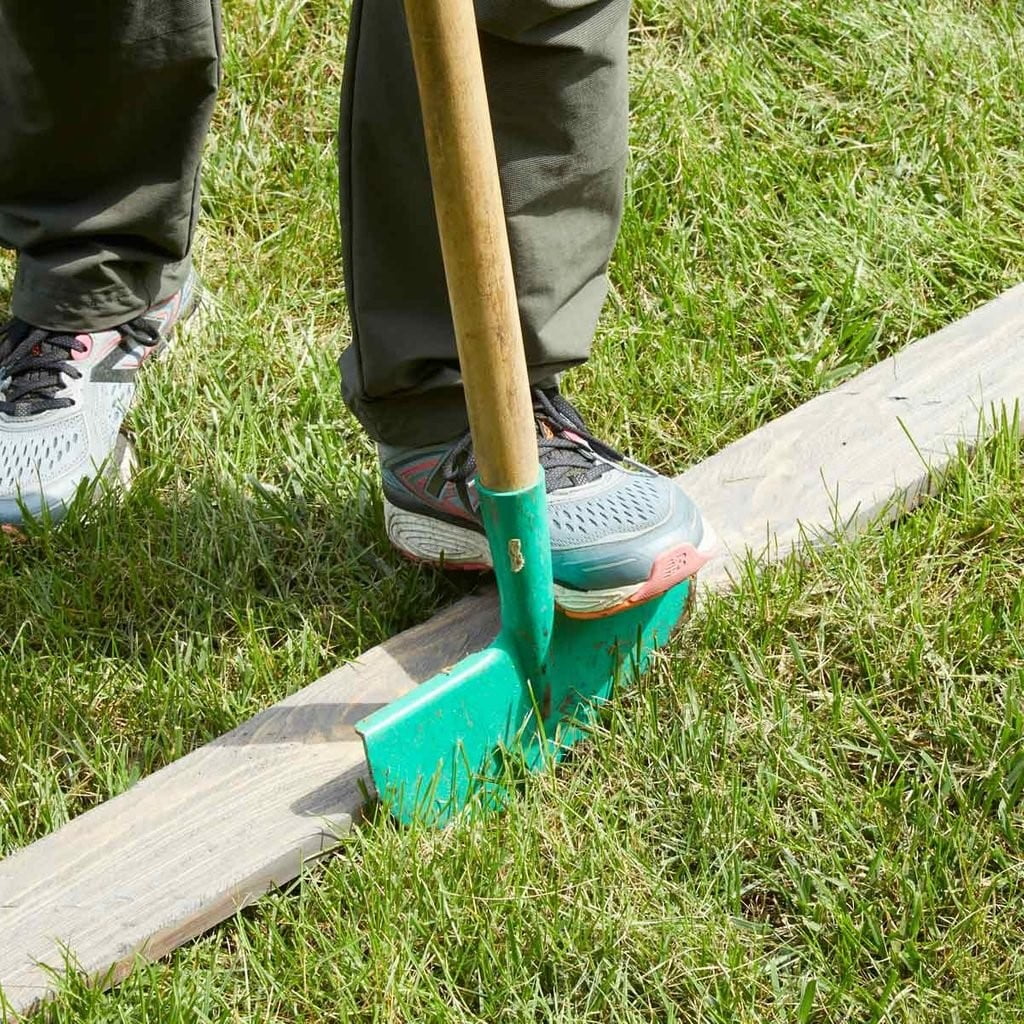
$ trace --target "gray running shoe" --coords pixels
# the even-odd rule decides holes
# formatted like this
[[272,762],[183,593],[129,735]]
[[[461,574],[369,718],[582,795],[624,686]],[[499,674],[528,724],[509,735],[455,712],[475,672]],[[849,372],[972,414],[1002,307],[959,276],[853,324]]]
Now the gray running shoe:
[[120,428],[136,394],[136,375],[143,364],[166,349],[175,327],[191,316],[199,303],[200,287],[193,273],[179,293],[141,316],[113,329],[88,333],[48,331],[16,319],[0,327],[0,526],[17,527],[23,523],[25,511],[37,518],[45,508],[53,521],[60,521],[79,488],[100,477],[125,480],[130,471],[131,447]]
[[[533,390],[539,452],[547,489],[556,602],[567,615],[583,618],[602,617],[651,599],[696,573],[713,554],[717,541],[696,506],[673,481],[627,459],[588,432],[575,408],[555,390]],[[458,442],[417,448],[380,446],[386,529],[396,549],[415,560],[457,569],[485,569],[492,564],[478,509],[475,488],[476,466],[468,433]]]

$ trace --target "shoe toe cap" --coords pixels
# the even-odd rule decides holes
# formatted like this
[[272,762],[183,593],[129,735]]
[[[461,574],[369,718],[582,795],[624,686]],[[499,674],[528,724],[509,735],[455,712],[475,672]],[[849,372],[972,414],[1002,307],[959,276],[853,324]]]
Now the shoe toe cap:
[[120,476],[123,463],[130,455],[129,443],[116,443],[104,460],[91,454],[84,423],[77,417],[46,432],[0,431],[0,524],[22,525],[27,515],[37,519],[46,510],[52,522],[61,521],[80,488],[99,478]]
[[667,552],[689,546],[699,550],[704,539],[704,523],[696,504],[669,478],[621,472],[619,480],[599,493],[581,496],[580,502],[573,502],[567,497],[552,503],[552,543],[555,578],[562,584],[581,591],[640,584],[649,578],[658,559]]

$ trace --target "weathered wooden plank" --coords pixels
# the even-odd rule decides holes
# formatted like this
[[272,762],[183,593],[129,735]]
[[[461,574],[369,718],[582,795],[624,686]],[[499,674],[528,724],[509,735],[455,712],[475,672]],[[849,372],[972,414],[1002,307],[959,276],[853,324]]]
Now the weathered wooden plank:
[[0,862],[0,988],[13,1010],[25,1012],[52,989],[52,978],[38,964],[62,965],[61,947],[67,947],[83,971],[117,980],[127,973],[137,955],[157,958],[227,917],[264,892],[297,876],[303,861],[320,853],[348,828],[362,803],[365,762],[352,724],[414,684],[490,641],[498,622],[496,600],[485,596],[469,598],[335,671],[44,838]]
[[1024,288],[1021,284],[957,322],[920,341],[721,450],[679,477],[684,487],[698,499],[709,521],[715,524],[723,542],[722,555],[702,572],[704,582],[724,581],[735,559],[748,550],[773,559],[782,556],[803,541],[824,542],[838,534],[851,534],[880,519],[893,518],[916,503],[940,478],[958,442],[975,443],[994,406],[1012,407],[1024,401]]
[[[331,674],[0,863],[0,986],[13,1011],[27,1011],[52,990],[53,980],[40,964],[61,968],[65,947],[89,975],[123,977],[137,956],[159,957],[298,873],[302,862],[331,846],[333,835],[349,827],[362,802],[365,766],[353,722],[488,641],[498,625],[494,595],[471,597]],[[878,517],[911,506],[942,470],[956,441],[975,441],[985,408],[1024,399],[1024,286],[1019,286],[964,319],[738,441],[686,473],[679,480],[700,503],[722,537],[724,554],[705,570],[705,582],[727,583],[730,566],[748,549],[774,559],[807,537],[859,530]]]

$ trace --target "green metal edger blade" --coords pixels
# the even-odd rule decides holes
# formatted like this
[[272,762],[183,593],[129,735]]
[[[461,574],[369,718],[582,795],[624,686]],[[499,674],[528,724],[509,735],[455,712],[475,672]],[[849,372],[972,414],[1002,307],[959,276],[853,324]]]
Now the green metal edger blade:
[[643,670],[651,651],[665,643],[686,610],[690,585],[684,582],[659,598],[614,617],[614,628],[607,619],[580,621],[557,615],[548,669],[539,683],[524,680],[513,655],[503,647],[500,637],[493,645],[464,659],[450,671],[436,675],[409,694],[358,723],[375,786],[391,813],[404,824],[416,820],[440,826],[477,794],[484,805],[501,803],[503,760],[509,754],[532,771],[559,757],[584,734],[598,704],[609,697],[618,683]]
[[642,672],[652,651],[666,643],[686,611],[691,588],[688,580],[653,600],[613,616],[588,620],[571,619],[554,610],[549,537],[543,483],[529,490],[504,494],[478,489],[501,599],[502,629],[493,643],[358,723],[374,783],[383,801],[398,820],[441,825],[476,796],[484,806],[500,805],[504,796],[500,779],[509,756],[531,772],[558,757],[583,735],[599,703],[609,697],[618,683]]

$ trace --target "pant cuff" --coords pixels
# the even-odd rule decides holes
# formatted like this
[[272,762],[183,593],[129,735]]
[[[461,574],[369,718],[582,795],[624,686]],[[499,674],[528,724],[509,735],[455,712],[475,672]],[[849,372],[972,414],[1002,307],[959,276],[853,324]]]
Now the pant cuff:
[[383,399],[366,399],[362,397],[347,395],[346,400],[349,407],[374,442],[392,445],[416,447],[440,443],[457,438],[468,429],[468,419],[463,393],[459,388],[444,388],[409,395]]
[[[468,429],[468,418],[463,390],[459,387],[444,387],[383,399],[367,399],[360,395],[345,394],[346,403],[371,438],[378,443],[407,447],[418,447],[441,443],[458,438]],[[532,387],[557,388],[561,374],[547,369],[541,369],[530,372]]]
[[33,267],[28,259],[19,260],[12,293],[11,310],[14,316],[35,326],[49,330],[92,332],[116,327],[138,316],[170,297],[182,287],[191,269],[191,260],[187,259],[150,270],[143,279],[131,281],[126,273],[123,279],[98,287],[84,285],[72,276],[65,276],[44,268]]

